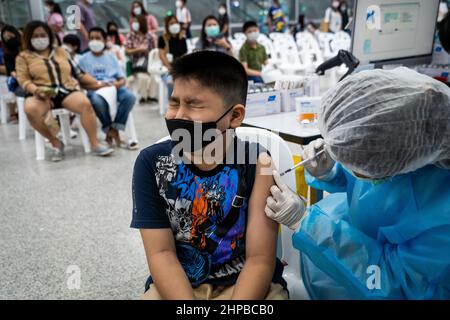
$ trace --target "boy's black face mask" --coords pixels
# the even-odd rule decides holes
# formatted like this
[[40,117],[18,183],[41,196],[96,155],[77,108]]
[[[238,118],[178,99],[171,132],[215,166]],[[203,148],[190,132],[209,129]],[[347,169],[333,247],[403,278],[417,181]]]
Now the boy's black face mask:
[[[205,123],[188,120],[178,119],[165,119],[168,130],[172,140],[172,145],[174,146],[181,142],[185,144],[186,148],[183,147],[183,150],[193,152],[197,151],[204,148],[215,140],[215,138],[221,133],[218,133],[217,123],[225,117],[233,109],[234,105],[226,111],[219,119],[214,122],[207,122]],[[190,150],[186,149],[190,146]]]

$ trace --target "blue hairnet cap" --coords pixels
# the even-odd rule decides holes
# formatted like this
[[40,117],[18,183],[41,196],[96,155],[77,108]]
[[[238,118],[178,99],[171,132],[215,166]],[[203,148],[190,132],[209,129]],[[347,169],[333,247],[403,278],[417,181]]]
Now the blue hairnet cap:
[[319,127],[325,141],[327,150],[331,157],[355,173],[374,179],[380,179],[414,171],[429,164],[434,164],[450,170],[450,89],[443,83],[404,67],[391,70],[377,70],[365,71],[348,77],[324,95],[319,121]]

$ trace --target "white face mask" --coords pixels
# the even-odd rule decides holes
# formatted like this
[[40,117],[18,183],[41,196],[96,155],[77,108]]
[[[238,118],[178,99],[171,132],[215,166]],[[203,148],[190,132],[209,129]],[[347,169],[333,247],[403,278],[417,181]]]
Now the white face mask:
[[48,37],[44,37],[46,38],[35,38],[31,39],[31,43],[34,49],[38,51],[42,51],[48,48],[50,42]]
[[251,42],[256,42],[258,40],[260,33],[257,31],[253,31],[255,32],[252,32],[248,34],[247,35],[247,39]]
[[182,2],[180,1],[176,1],[176,6],[177,8],[181,8],[182,6]]
[[169,32],[174,35],[178,34],[180,32],[181,28],[180,24],[176,23],[177,24],[173,24],[169,26]]
[[89,42],[89,48],[92,52],[97,53],[99,53],[103,51],[105,47],[105,45],[103,41],[95,40],[93,40]]
[[133,10],[134,13],[137,17],[137,15],[141,15],[142,13],[142,9],[139,7],[135,7]]
[[140,28],[140,26],[139,22],[133,22],[132,25],[132,29],[136,32],[138,32]]
[[218,11],[220,15],[225,15],[227,11],[226,10],[225,8],[221,7]]
[[94,2],[94,0],[88,0],[86,1],[90,4],[93,4]]

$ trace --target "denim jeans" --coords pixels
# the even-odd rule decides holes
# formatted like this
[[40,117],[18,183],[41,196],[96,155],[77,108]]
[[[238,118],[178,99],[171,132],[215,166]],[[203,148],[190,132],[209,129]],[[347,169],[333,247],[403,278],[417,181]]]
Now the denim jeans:
[[166,98],[170,99],[171,95],[172,97],[173,89],[173,85],[174,87],[172,76],[168,73],[164,74],[161,77],[166,86],[167,90],[168,97]]
[[118,102],[117,113],[115,117],[114,121],[112,121],[108,105],[105,99],[99,95],[94,91],[88,91],[88,97],[94,109],[97,116],[102,124],[102,130],[106,133],[112,128],[119,130],[125,130],[125,129],[129,114],[131,111],[136,101],[136,97],[129,90],[123,87],[117,90],[117,98]]

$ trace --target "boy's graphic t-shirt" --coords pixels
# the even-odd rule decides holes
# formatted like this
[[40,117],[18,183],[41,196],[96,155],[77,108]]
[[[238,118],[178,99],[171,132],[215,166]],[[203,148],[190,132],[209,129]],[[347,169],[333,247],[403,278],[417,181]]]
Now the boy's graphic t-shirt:
[[[177,161],[171,153],[173,142],[169,141],[154,145],[143,150],[136,161],[133,180],[133,216],[131,227],[141,229],[171,228],[177,247],[177,256],[193,286],[197,286],[203,283],[228,286],[234,284],[245,263],[245,238],[249,200],[253,187],[256,165],[242,160],[237,163],[220,165],[211,171],[205,172],[192,165]],[[247,160],[251,157],[257,158],[257,154],[266,151],[257,144],[251,144],[235,139],[235,150],[242,149]],[[273,281],[287,287],[282,276],[283,267],[278,259]],[[146,285],[151,284],[151,277]]]

